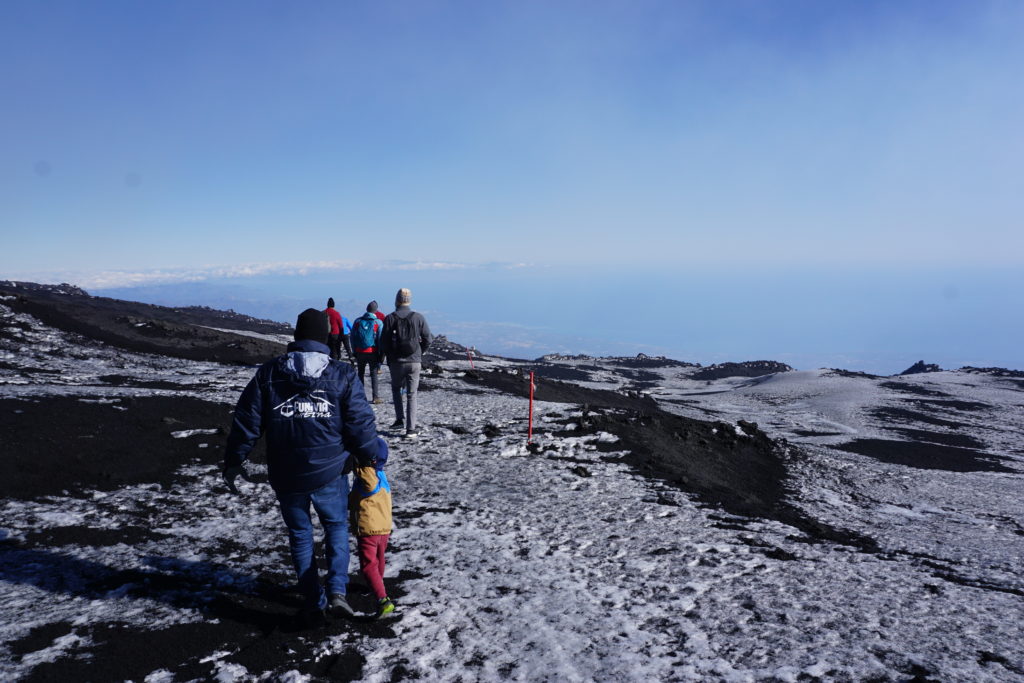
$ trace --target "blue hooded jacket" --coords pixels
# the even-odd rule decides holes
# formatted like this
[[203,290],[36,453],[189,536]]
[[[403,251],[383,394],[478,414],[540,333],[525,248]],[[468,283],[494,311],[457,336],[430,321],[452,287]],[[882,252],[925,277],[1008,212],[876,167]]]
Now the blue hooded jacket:
[[289,344],[287,353],[264,364],[245,388],[237,403],[225,453],[225,465],[230,467],[244,463],[260,435],[266,434],[269,480],[276,492],[309,492],[319,489],[341,473],[351,452],[362,463],[370,463],[376,458],[378,451],[375,417],[351,364],[330,360],[328,346],[312,340],[301,340]]

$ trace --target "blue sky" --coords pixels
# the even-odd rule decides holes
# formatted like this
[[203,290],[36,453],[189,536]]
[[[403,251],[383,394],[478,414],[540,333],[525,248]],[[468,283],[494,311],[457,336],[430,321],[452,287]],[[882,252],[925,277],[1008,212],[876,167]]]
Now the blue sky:
[[[1019,272],[1024,261],[1024,128],[1024,4],[1017,2],[624,1],[620,2],[9,2],[0,3],[0,227],[0,278],[75,281],[92,287],[188,280],[300,269],[309,264],[447,264],[472,282],[473,267],[498,263],[569,269],[600,287],[604,271],[706,272],[713,281],[744,269],[778,275],[836,268],[856,279],[910,267],[932,273]],[[1022,293],[1014,290],[978,306],[978,314],[1011,305]],[[722,298],[723,306],[744,312],[738,301]]]

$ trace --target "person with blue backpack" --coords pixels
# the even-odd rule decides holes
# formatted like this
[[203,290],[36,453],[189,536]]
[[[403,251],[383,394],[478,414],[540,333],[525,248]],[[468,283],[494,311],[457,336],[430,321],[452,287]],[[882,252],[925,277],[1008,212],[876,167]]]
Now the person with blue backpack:
[[372,400],[374,404],[384,403],[379,394],[378,372],[381,365],[380,336],[383,328],[383,322],[376,314],[378,306],[375,300],[367,305],[365,313],[357,319],[352,327],[351,337],[357,365],[359,379],[365,386],[365,372],[368,365],[370,369]]

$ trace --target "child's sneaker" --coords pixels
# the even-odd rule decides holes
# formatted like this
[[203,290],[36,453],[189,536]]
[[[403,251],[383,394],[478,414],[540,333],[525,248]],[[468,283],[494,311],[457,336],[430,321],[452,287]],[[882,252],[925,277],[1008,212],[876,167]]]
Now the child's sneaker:
[[379,619],[384,618],[394,613],[396,609],[394,604],[388,596],[379,600],[376,618]]

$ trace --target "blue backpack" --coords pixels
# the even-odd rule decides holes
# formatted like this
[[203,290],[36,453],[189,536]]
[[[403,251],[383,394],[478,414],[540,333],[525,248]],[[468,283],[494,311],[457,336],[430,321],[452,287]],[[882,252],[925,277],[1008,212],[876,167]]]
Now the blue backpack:
[[377,342],[374,330],[374,326],[379,324],[379,319],[375,316],[371,317],[359,317],[356,322],[353,328],[352,335],[354,347],[358,349],[369,349],[375,347]]

